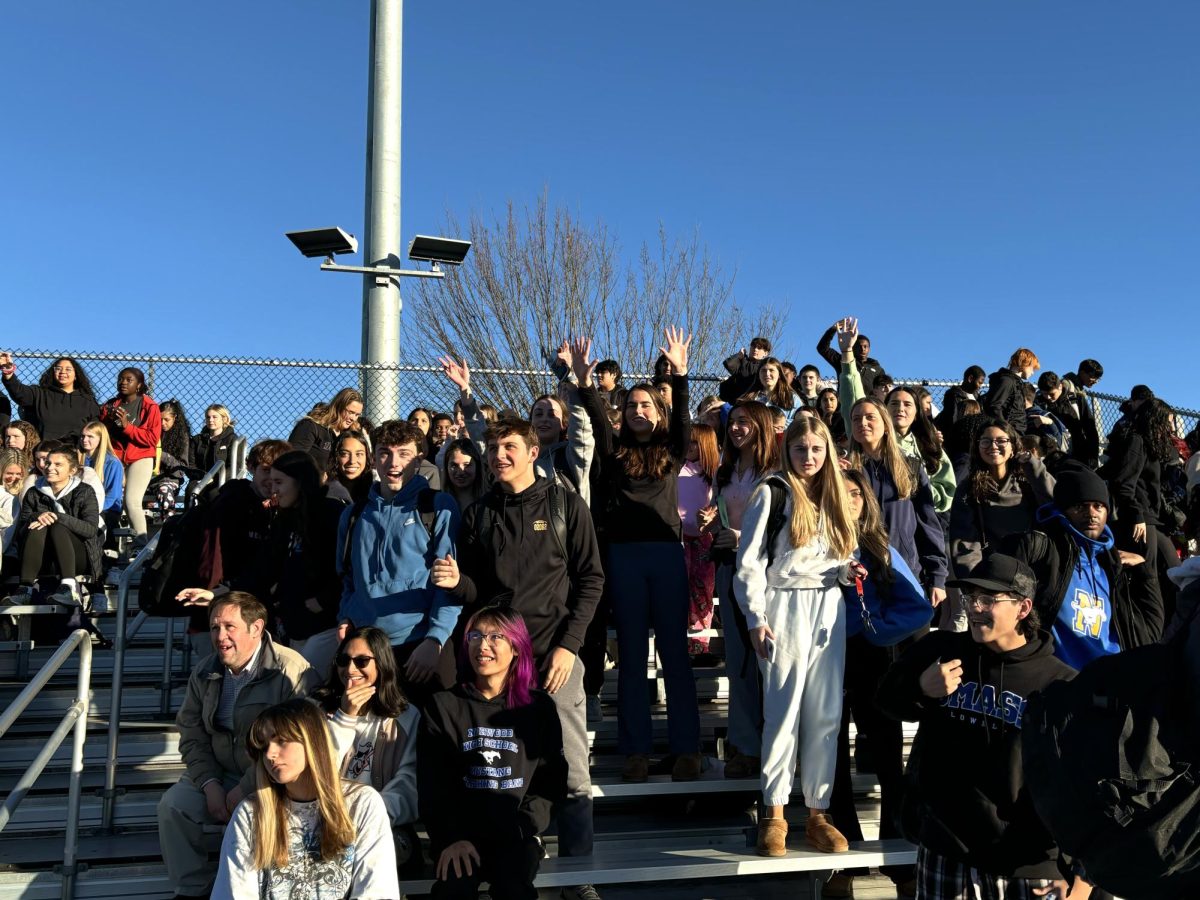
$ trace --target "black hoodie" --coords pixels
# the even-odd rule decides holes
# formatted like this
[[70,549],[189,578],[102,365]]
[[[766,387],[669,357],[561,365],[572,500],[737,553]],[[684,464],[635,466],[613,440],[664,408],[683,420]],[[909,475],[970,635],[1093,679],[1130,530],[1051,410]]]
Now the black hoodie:
[[1003,368],[989,375],[988,390],[981,400],[981,405],[983,412],[1010,425],[1020,434],[1024,434],[1027,427],[1027,418],[1024,403],[1024,383],[1020,376],[1007,368]]
[[453,593],[464,605],[464,621],[478,606],[502,595],[512,595],[511,606],[525,618],[539,662],[553,648],[561,646],[577,654],[603,591],[604,578],[596,535],[589,511],[577,494],[557,487],[566,525],[566,544],[561,550],[551,512],[549,480],[540,478],[519,494],[509,493],[498,484],[465,510],[458,538],[457,551],[462,580]]
[[55,439],[73,443],[78,439],[86,422],[99,418],[100,408],[93,395],[77,389],[68,394],[57,387],[28,386],[20,382],[15,374],[3,380],[4,387],[19,407],[33,411],[32,422],[38,430],[43,441]]
[[[934,631],[907,650],[884,677],[877,698],[881,710],[894,718],[921,722],[908,765],[906,807],[916,806],[920,815],[905,823],[907,837],[937,854],[964,862],[986,874],[1027,878],[1061,878],[1058,847],[1038,817],[1023,779],[1021,749],[1021,721],[1029,695],[1055,681],[1071,679],[1075,671],[1054,657],[1052,638],[1044,632],[1015,650],[999,653],[973,640],[970,633]],[[958,691],[941,701],[924,696],[919,685],[920,676],[934,661],[962,660],[963,676]]]
[[553,701],[543,691],[533,690],[529,705],[507,710],[504,695],[488,701],[472,685],[463,685],[435,694],[421,718],[417,744],[419,809],[436,857],[444,847],[462,839],[491,845],[519,844],[542,832],[548,826],[553,806],[566,797],[566,768],[558,713]]

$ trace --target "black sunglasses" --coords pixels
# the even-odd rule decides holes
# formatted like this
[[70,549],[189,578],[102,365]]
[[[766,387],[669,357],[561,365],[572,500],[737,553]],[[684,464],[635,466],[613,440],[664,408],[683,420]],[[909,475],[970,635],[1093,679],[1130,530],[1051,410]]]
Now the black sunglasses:
[[348,668],[352,662],[361,671],[365,671],[375,658],[372,656],[363,655],[352,657],[344,653],[338,655],[335,660],[338,667],[343,668]]

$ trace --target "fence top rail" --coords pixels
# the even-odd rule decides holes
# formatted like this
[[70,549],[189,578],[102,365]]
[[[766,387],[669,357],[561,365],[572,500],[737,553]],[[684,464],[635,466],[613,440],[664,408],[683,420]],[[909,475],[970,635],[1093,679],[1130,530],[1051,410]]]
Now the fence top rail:
[[[424,373],[441,372],[441,366],[434,364],[401,364],[327,360],[311,360],[276,357],[271,358],[169,355],[142,353],[115,353],[84,351],[54,351],[18,348],[10,351],[15,358],[42,359],[52,360],[64,355],[83,361],[112,362],[140,362],[148,364],[176,364],[263,367],[286,367],[306,369]],[[546,369],[523,367],[474,367],[471,372],[481,375],[518,376],[552,378],[554,373]],[[960,378],[946,379],[896,376],[896,383],[948,388],[962,383]],[[1090,396],[1103,401],[1122,403],[1127,397],[1096,391],[1089,391]],[[723,380],[727,375],[721,373],[692,373],[692,380],[711,382]],[[1175,413],[1200,418],[1200,410],[1168,404]],[[625,380],[649,378],[648,374],[626,373]]]

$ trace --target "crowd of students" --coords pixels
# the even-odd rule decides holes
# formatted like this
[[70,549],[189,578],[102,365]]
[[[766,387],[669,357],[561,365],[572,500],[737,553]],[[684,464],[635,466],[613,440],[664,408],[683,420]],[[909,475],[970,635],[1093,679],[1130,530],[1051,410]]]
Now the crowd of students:
[[[616,360],[593,361],[589,339],[564,340],[556,355],[560,386],[521,413],[482,405],[472,391],[468,362],[443,358],[448,412],[414,409],[406,421],[364,422],[362,395],[349,387],[306,413],[286,440],[262,439],[249,452],[250,475],[203,498],[175,539],[190,543],[176,596],[201,656],[177,719],[187,774],[158,805],[163,854],[177,896],[399,897],[398,872],[422,859],[414,822],[428,829],[439,897],[473,897],[483,879],[496,899],[532,897],[545,829],[556,819],[559,856],[590,855],[593,839],[587,724],[603,718],[599,695],[606,663],[618,665],[617,733],[624,781],[641,782],[658,770],[681,782],[720,772],[703,754],[693,667],[716,662],[708,629],[720,623],[729,694],[723,777],[760,779],[759,854],[786,853],[788,806],[797,777],[806,809],[804,843],[833,854],[862,838],[850,783],[849,722],[856,723],[858,767],[875,770],[882,789],[881,835],[918,841],[918,866],[885,867],[901,896],[1086,896],[1091,889],[1041,826],[1020,778],[1020,710],[1028,694],[1100,657],[1158,640],[1175,607],[1173,570],[1195,536],[1198,433],[1180,435],[1169,407],[1138,385],[1104,447],[1087,392],[1104,374],[1094,359],[1064,377],[1045,371],[1025,347],[989,377],[972,365],[938,410],[924,387],[893,382],[850,317],[822,335],[817,350],[836,370],[824,389],[818,367],[777,360],[764,337],[729,358],[718,395],[697,400],[688,392],[689,334],[669,327],[652,382],[625,386]],[[99,405],[77,361],[57,359],[34,388],[18,382],[12,357],[0,353],[0,375],[22,418],[8,425],[0,465],[9,603],[30,603],[38,584],[52,582],[56,602],[78,601],[78,580],[98,574],[104,543],[124,512],[134,536],[146,534],[145,499],[159,483],[198,477],[235,437],[228,409],[213,404],[194,439],[178,401],[155,404],[138,369],[121,370],[113,399]],[[666,686],[668,756],[657,770],[645,669],[651,629]],[[904,779],[901,719],[919,720],[923,752]],[[826,896],[852,895],[846,872],[825,886]],[[599,891],[581,884],[563,895],[592,900]],[[219,870],[207,857],[220,844]]]

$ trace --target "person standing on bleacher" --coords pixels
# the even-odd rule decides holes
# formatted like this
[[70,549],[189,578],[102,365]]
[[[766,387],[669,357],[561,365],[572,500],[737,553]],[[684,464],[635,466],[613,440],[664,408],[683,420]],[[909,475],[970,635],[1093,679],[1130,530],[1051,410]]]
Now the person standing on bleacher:
[[169,881],[177,899],[208,897],[217,871],[207,854],[220,843],[219,831],[243,797],[254,788],[254,767],[246,747],[250,727],[260,712],[294,697],[305,697],[319,686],[319,676],[300,655],[273,642],[266,630],[267,610],[250,594],[233,592],[215,599],[209,608],[210,633],[214,652],[193,670],[176,720],[180,734],[179,748],[188,773],[165,793],[158,804],[159,839]]

